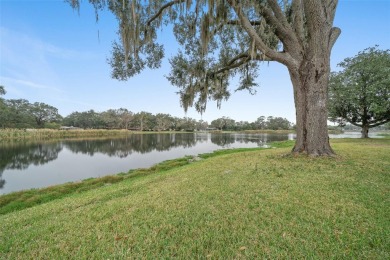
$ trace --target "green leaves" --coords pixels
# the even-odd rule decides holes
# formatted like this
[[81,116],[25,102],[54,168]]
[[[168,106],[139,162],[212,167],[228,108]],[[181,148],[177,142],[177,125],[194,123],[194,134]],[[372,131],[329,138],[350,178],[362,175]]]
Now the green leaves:
[[[23,99],[14,99],[4,100],[0,98],[0,127],[25,128],[43,127],[46,122],[57,122],[63,118],[58,114],[58,109],[54,107],[44,103],[36,102],[32,104],[27,100]],[[0,90],[3,89],[5,94],[4,88],[0,88]]]
[[[105,8],[112,12],[118,20],[118,29],[119,41],[113,43],[112,56],[108,61],[112,68],[112,77],[119,80],[126,80],[138,74],[147,67],[152,69],[159,68],[164,55],[164,47],[157,42],[157,31],[171,24],[177,41],[181,46],[181,50],[170,61],[172,70],[167,78],[174,86],[178,87],[182,106],[185,110],[194,105],[197,111],[204,112],[208,100],[216,100],[219,107],[222,100],[227,100],[230,95],[229,82],[232,77],[239,75],[240,79],[238,85],[234,90],[248,90],[251,94],[255,93],[254,89],[257,85],[256,81],[258,66],[257,62],[266,58],[256,46],[254,41],[242,27],[238,15],[229,1],[215,0],[200,1],[180,0],[167,1],[163,0],[153,1],[127,0],[89,0],[97,12]],[[268,24],[262,17],[261,9],[266,5],[263,1],[256,3],[252,1],[240,1],[239,5],[242,9],[243,14],[248,18],[258,34],[269,48],[274,49],[280,48],[273,26]],[[78,10],[80,6],[80,0],[66,0],[72,7]]]
[[330,77],[329,94],[329,115],[332,120],[342,124],[346,121],[354,125],[362,127],[374,127],[390,121],[390,50],[378,50],[376,45],[375,47],[368,48],[361,52],[353,58],[347,58],[338,65],[345,70],[338,72],[333,72]]
[[0,86],[0,95],[5,95],[6,93],[4,86]]

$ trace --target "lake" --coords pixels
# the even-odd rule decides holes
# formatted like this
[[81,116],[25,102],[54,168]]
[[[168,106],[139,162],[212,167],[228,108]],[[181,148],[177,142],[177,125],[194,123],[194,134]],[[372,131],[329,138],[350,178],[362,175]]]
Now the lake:
[[[124,172],[138,168],[146,168],[163,161],[182,157],[188,155],[196,155],[221,149],[244,148],[262,147],[273,141],[281,141],[295,139],[295,134],[251,134],[229,133],[174,133],[170,134],[134,134],[121,138],[69,140],[52,141],[0,143],[0,194],[4,194],[25,189],[38,188],[94,177],[99,177]],[[334,135],[329,137],[360,137],[359,133],[352,132],[341,135]]]

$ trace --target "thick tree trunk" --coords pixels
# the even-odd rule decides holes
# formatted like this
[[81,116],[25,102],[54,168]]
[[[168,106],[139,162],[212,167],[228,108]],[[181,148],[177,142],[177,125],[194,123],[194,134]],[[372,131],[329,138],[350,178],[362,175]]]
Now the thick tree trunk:
[[335,154],[330,146],[327,127],[327,116],[328,84],[330,69],[326,59],[308,59],[303,61],[298,69],[289,69],[290,76],[293,84],[296,113],[296,129],[297,133],[295,146],[292,151],[294,153],[305,153],[311,156],[330,156]]
[[369,138],[368,135],[369,130],[369,126],[367,125],[363,125],[362,127],[361,134],[362,132],[361,138]]

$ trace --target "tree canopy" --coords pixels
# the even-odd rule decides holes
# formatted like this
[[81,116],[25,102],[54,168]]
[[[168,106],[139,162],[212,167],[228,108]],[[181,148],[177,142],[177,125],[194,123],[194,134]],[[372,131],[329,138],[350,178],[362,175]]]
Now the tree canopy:
[[[201,113],[205,112],[208,100],[216,100],[218,106],[231,95],[232,90],[229,86],[232,77],[239,77],[239,84],[234,90],[248,90],[253,94],[257,85],[256,78],[259,73],[259,61],[275,61],[283,64],[288,68],[294,89],[295,106],[297,113],[297,140],[293,152],[302,152],[314,155],[329,155],[334,153],[330,147],[327,132],[327,92],[330,69],[330,52],[341,31],[333,25],[338,0],[261,0],[257,1],[243,0],[158,0],[151,1],[137,0],[88,0],[95,8],[98,17],[99,10],[107,8],[115,15],[118,21],[118,33],[121,39],[113,44],[112,56],[110,60],[113,78],[125,80],[139,73],[146,67],[154,69],[160,67],[164,52],[163,44],[158,43],[158,30],[170,24],[177,41],[182,47],[178,54],[170,58],[171,72],[167,77],[171,84],[179,88],[181,105],[185,110],[193,106]],[[80,0],[67,0],[73,8],[80,9]]]
[[[58,113],[58,109],[54,107],[44,103],[40,102],[36,102],[32,104],[27,100],[23,99],[4,99],[0,98],[0,127],[5,128],[33,128],[37,127],[40,128],[44,127],[46,123],[58,123],[63,119]],[[4,87],[0,85],[0,92],[5,94],[6,92]]]
[[43,127],[46,122],[57,122],[61,121],[62,117],[58,114],[58,109],[50,105],[40,102],[35,102],[29,106],[29,111],[30,113],[34,118],[36,122],[38,127]]
[[6,93],[4,86],[0,86],[0,95],[5,95]]
[[330,79],[329,95],[330,105],[329,115],[332,121],[335,121],[342,125],[346,122],[362,128],[362,137],[368,137],[368,129],[374,127],[390,122],[390,50],[380,50],[376,47],[372,47],[360,52],[354,57],[343,59],[345,60],[337,65],[344,69],[339,72],[332,72]]

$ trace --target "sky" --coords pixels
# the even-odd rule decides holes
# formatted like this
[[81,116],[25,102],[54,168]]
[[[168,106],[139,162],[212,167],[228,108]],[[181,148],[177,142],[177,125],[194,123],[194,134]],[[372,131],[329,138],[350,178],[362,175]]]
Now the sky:
[[[6,91],[5,99],[27,99],[30,103],[42,102],[58,108],[60,115],[66,116],[75,111],[82,112],[92,109],[99,112],[111,109],[126,108],[134,113],[145,111],[155,114],[164,113],[179,117],[187,116],[198,120],[202,119],[209,122],[225,115],[237,121],[254,121],[261,116],[270,116],[287,118],[290,122],[295,122],[295,112],[292,86],[287,70],[284,66],[274,62],[262,64],[259,72],[257,94],[252,95],[244,91],[233,93],[229,100],[223,103],[219,110],[215,102],[209,102],[205,113],[201,115],[191,108],[185,113],[179,102],[178,89],[170,84],[164,76],[169,74],[170,68],[168,59],[177,53],[178,46],[169,29],[160,33],[159,42],[165,44],[165,57],[159,70],[147,70],[125,82],[112,79],[110,75],[111,69],[107,61],[111,53],[112,42],[118,39],[117,33],[117,23],[113,15],[106,11],[99,14],[99,21],[96,22],[94,9],[84,0],[79,11],[74,10],[62,0],[0,0],[0,85],[4,86]],[[333,49],[331,57],[331,71],[339,70],[337,64],[348,57],[352,57],[366,48],[378,45],[380,49],[390,49],[390,0],[340,0],[333,25],[341,28],[342,32]],[[233,83],[232,90],[236,87]]]

